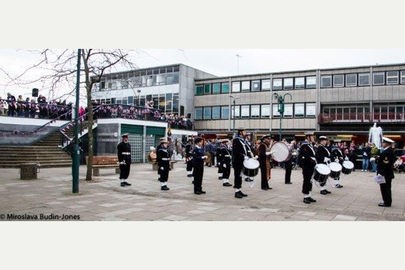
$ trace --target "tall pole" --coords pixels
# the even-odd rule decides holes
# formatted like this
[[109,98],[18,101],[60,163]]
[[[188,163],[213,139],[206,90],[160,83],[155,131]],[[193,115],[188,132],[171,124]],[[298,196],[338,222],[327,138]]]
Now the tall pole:
[[233,137],[235,137],[235,117],[236,119],[235,111],[235,107],[236,101],[234,97],[233,102]]
[[73,178],[72,185],[72,193],[78,193],[79,191],[79,170],[80,154],[78,142],[78,132],[79,134],[78,126],[79,108],[78,110],[79,104],[80,82],[80,76],[81,54],[81,49],[78,49],[77,64],[77,73],[76,71],[77,76],[76,81],[76,99],[75,108],[74,131],[74,142],[72,159],[72,174]]

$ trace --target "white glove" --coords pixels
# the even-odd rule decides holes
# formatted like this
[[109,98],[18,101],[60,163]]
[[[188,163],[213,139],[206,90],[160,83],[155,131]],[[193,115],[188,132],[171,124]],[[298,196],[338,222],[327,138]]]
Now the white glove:
[[347,157],[345,157],[345,160],[348,161],[350,159]]
[[324,160],[325,164],[326,163],[330,161],[330,158],[325,157]]
[[250,158],[248,156],[244,156],[244,160],[248,160]]
[[266,152],[266,156],[271,155],[273,153],[271,152]]
[[207,159],[209,157],[207,156],[202,156],[202,159]]
[[124,161],[118,163],[121,165],[126,165],[126,162]]
[[258,159],[258,158],[257,154],[254,158],[254,159]]
[[227,168],[226,164],[223,164],[223,168]]
[[164,167],[160,167],[161,170],[164,170]]

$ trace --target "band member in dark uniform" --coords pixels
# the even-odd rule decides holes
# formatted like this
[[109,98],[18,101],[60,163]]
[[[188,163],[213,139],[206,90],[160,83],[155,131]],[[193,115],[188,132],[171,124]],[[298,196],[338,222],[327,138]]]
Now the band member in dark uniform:
[[224,140],[220,140],[219,143],[218,148],[217,146],[215,155],[217,160],[218,172],[218,179],[222,180],[223,178],[223,168],[221,163],[223,162],[222,149],[223,147],[224,149]]
[[302,144],[300,150],[299,157],[299,161],[302,168],[303,178],[303,183],[302,192],[304,195],[303,203],[309,204],[317,201],[311,198],[312,184],[311,180],[313,175],[316,164],[316,154],[313,146],[314,140],[314,136],[313,132],[308,132],[304,135],[306,135],[306,140]]
[[[322,163],[327,165],[330,163],[331,159],[330,151],[326,147],[328,140],[326,136],[320,136],[319,139],[319,144],[316,153],[316,157],[317,163]],[[320,190],[321,188],[320,194],[325,195],[332,193],[326,189],[326,185],[327,181],[320,183]]]
[[259,147],[258,150],[258,159],[260,164],[261,178],[261,189],[263,190],[267,190],[272,189],[269,184],[269,181],[271,177],[271,161],[270,140],[271,136],[270,135],[266,135],[261,138],[261,142]]
[[167,149],[168,145],[168,142],[166,138],[161,138],[160,141],[160,146],[157,152],[158,173],[160,175],[159,180],[161,183],[161,190],[162,190],[166,191],[170,189],[167,187],[167,183],[169,174],[170,166],[170,156]]
[[295,141],[292,141],[289,145],[288,143],[288,147],[290,155],[288,159],[284,162],[285,166],[285,184],[292,184],[291,180],[292,166],[293,168],[292,161],[293,157],[292,156],[292,150],[294,150],[295,145]]
[[247,197],[247,194],[245,194],[241,191],[242,183],[242,176],[241,176],[243,168],[243,163],[245,159],[252,158],[253,154],[250,149],[245,140],[246,134],[244,129],[239,129],[237,135],[233,140],[232,145],[232,163],[234,170],[234,179],[235,197],[240,198]]
[[202,147],[203,142],[202,138],[199,138],[199,137],[194,140],[195,146],[193,150],[193,172],[194,182],[193,180],[194,188],[194,194],[200,195],[201,194],[205,194],[206,192],[202,190],[203,173],[204,169],[204,160],[208,157],[204,155],[204,150],[203,145]]
[[[246,144],[249,148],[251,153],[252,153],[252,157],[255,156],[256,152],[255,154],[255,147],[250,134],[246,134],[245,140]],[[245,177],[245,181],[247,182],[251,182],[254,180],[249,177]]]
[[[332,146],[331,151],[331,159],[332,161],[340,163],[342,166],[345,159],[344,155],[340,149],[336,146]],[[342,188],[343,186],[340,181],[340,175],[338,178],[334,180],[334,186],[337,188]]]
[[384,177],[385,183],[380,184],[380,188],[383,200],[383,202],[378,204],[378,206],[383,207],[390,207],[392,203],[391,187],[392,179],[394,178],[393,165],[396,159],[391,145],[394,141],[388,138],[383,137],[383,141],[382,146],[383,146],[383,150],[378,159],[377,168],[377,175],[380,175]]
[[229,179],[231,168],[231,151],[229,147],[229,142],[231,142],[227,139],[225,139],[221,142],[223,143],[223,147],[221,147],[221,157],[222,159],[221,164],[223,176],[222,178],[223,182],[223,186],[229,187],[227,186],[232,186],[229,181]]
[[186,164],[187,177],[192,177],[192,163],[193,145],[193,139],[190,137],[188,142],[185,148],[185,152]]
[[131,147],[129,143],[128,142],[128,134],[123,134],[122,137],[122,142],[119,143],[117,147],[118,157],[120,172],[120,178],[121,184],[120,182],[121,187],[130,186],[131,184],[126,181],[128,177],[130,172],[131,158]]

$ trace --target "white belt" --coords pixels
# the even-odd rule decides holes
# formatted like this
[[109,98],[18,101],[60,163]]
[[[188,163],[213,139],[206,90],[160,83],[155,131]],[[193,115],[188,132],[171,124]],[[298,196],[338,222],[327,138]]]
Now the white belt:
[[225,155],[225,157],[230,157],[230,155]]
[[131,153],[129,152],[122,152],[122,155],[131,155]]
[[170,158],[162,158],[163,161],[170,161]]

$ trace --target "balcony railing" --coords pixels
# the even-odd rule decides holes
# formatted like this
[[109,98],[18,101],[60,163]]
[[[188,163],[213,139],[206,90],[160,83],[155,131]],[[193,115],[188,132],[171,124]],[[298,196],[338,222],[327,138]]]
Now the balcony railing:
[[318,123],[329,123],[350,122],[354,122],[352,123],[361,122],[359,123],[366,122],[364,123],[373,122],[405,122],[405,117],[404,113],[374,113],[374,117],[371,113],[363,113],[359,114],[349,113],[337,113],[332,115],[326,114],[318,114]]

